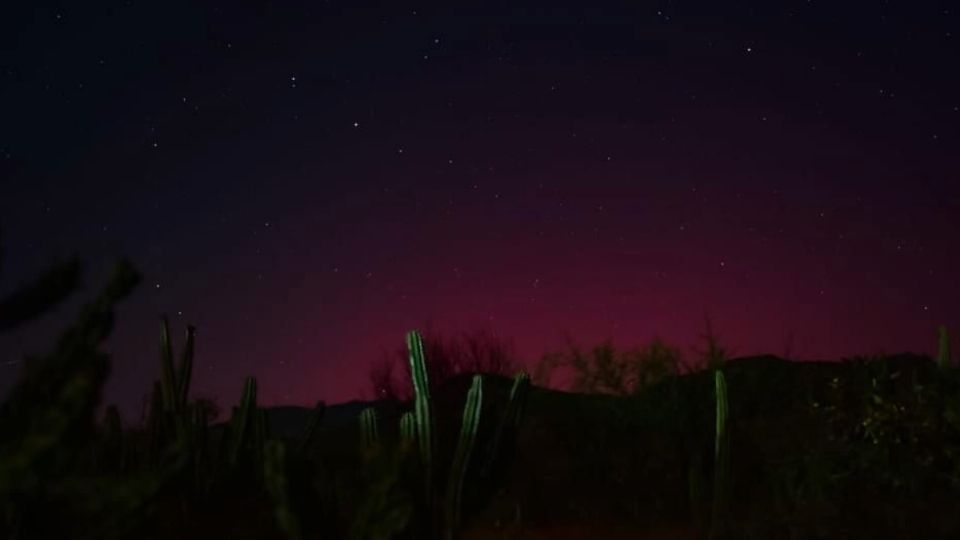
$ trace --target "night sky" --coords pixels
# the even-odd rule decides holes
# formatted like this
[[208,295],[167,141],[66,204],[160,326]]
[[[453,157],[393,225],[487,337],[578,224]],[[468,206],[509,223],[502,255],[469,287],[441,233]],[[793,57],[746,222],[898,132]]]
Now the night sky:
[[272,404],[348,400],[368,393],[367,367],[414,328],[453,332],[489,329],[512,341],[526,362],[563,347],[565,334],[587,347],[611,337],[615,345],[639,345],[657,335],[689,352],[709,313],[721,338],[738,355],[791,352],[798,359],[830,359],[882,352],[933,352],[939,323],[960,331],[960,10],[947,1],[543,2],[346,2],[5,2],[0,11],[0,212],[5,260],[0,290],[7,292],[58,258],[80,253],[87,265],[83,291],[52,315],[0,342],[0,382],[7,387],[21,367],[20,355],[49,349],[48,340],[106,280],[108,268],[120,255],[130,256],[145,280],[122,307],[109,348],[115,360],[105,399],[133,410],[158,374],[159,316],[169,313],[178,339],[187,323],[198,326],[195,395],[237,401],[244,375],[258,376],[263,400]]

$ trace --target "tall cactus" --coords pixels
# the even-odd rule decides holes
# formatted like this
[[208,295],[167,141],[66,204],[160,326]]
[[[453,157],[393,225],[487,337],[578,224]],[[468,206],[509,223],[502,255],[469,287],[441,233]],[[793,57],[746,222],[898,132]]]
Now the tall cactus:
[[727,425],[729,410],[728,406],[726,381],[722,371],[717,368],[715,375],[716,419],[715,446],[713,509],[710,530],[710,539],[716,538],[722,524],[719,522],[722,518],[725,506],[725,493],[729,453],[729,436]]
[[178,404],[181,410],[185,408],[188,402],[189,392],[192,375],[194,360],[195,334],[196,328],[189,324],[186,329],[184,347],[181,358],[180,369],[178,375],[177,396]]
[[161,375],[160,384],[162,403],[162,413],[158,415],[158,445],[164,446],[170,442],[172,438],[188,445],[184,448],[190,448],[191,426],[194,420],[188,409],[188,395],[193,366],[195,329],[191,326],[187,326],[185,342],[179,365],[174,363],[174,355],[167,317],[161,318]]
[[474,446],[479,423],[482,404],[482,375],[475,375],[464,406],[462,426],[454,457],[448,477],[445,519],[445,540],[453,540],[460,523],[462,490],[465,475]]
[[164,409],[168,412],[182,412],[186,407],[193,367],[195,330],[193,326],[187,326],[184,348],[179,366],[174,366],[173,349],[169,329],[168,319],[164,315],[162,319],[161,336],[161,384],[163,392]]
[[939,368],[944,369],[951,365],[951,356],[949,336],[946,326],[941,325],[939,328],[939,342],[937,362]]
[[502,459],[508,445],[508,439],[512,439],[516,436],[523,414],[530,387],[530,377],[526,372],[520,371],[515,375],[509,396],[508,404],[498,425],[481,473],[485,477],[491,474],[498,460]]
[[428,507],[428,515],[432,506],[433,466],[433,418],[431,414],[430,392],[421,336],[417,331],[412,331],[407,334],[406,338],[411,368],[411,374],[414,390],[414,414],[420,459],[424,477],[425,500]]
[[374,408],[370,407],[363,410],[359,416],[361,440],[361,448],[365,451],[369,452],[379,445],[379,438],[377,412]]
[[256,422],[257,406],[256,402],[257,386],[255,377],[246,377],[240,406],[234,409],[234,413],[231,423],[232,441],[229,458],[231,465],[235,465],[239,460],[242,450],[247,444],[247,439],[252,438],[254,426]]

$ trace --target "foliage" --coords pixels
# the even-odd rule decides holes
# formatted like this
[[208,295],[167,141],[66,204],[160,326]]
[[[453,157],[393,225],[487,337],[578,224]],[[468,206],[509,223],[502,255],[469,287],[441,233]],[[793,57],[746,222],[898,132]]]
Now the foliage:
[[[0,407],[0,506],[4,509],[0,524],[0,538],[27,538],[64,534],[68,530],[81,537],[107,536],[126,530],[144,510],[145,502],[160,486],[162,478],[104,477],[89,482],[85,477],[95,465],[81,459],[82,451],[99,443],[94,417],[109,369],[109,358],[99,347],[112,330],[115,305],[132,291],[140,277],[128,262],[120,261],[107,285],[95,300],[83,307],[74,324],[62,334],[53,350],[44,356],[26,358],[22,375]],[[0,331],[8,331],[50,310],[74,290],[79,281],[79,262],[73,261],[55,266],[33,283],[25,286],[0,301]],[[120,418],[113,411],[108,413],[109,427],[105,437],[115,452],[121,452],[122,443],[115,434]]]
[[[680,353],[657,339],[647,346],[618,352],[608,341],[586,352],[572,346],[569,355],[556,355],[575,375],[576,389],[608,395],[574,395],[538,389],[531,401],[531,378],[525,372],[510,380],[464,374],[492,367],[508,356],[430,344],[416,332],[406,334],[412,411],[388,403],[361,412],[359,424],[363,451],[356,453],[355,438],[321,426],[327,406],[317,402],[302,431],[286,441],[271,433],[265,409],[258,405],[258,385],[254,377],[245,380],[239,403],[225,425],[211,425],[217,406],[190,396],[195,330],[188,326],[180,354],[175,355],[166,318],[161,325],[160,375],[153,385],[146,425],[143,430],[125,423],[116,406],[106,406],[100,422],[95,421],[110,359],[99,349],[112,327],[114,306],[131,291],[138,277],[127,263],[120,265],[105,290],[83,310],[49,353],[27,359],[21,378],[0,408],[0,538],[139,537],[166,526],[174,537],[195,517],[222,503],[238,524],[249,518],[228,505],[247,499],[289,540],[347,536],[358,540],[453,539],[504,478],[517,450],[521,423],[529,405],[534,410],[536,435],[526,442],[545,445],[518,470],[528,476],[548,471],[547,487],[532,496],[550,502],[550,496],[604,500],[611,514],[629,507],[632,516],[660,515],[677,508],[699,521],[701,503],[711,501],[710,537],[837,539],[846,526],[865,536],[956,537],[960,521],[950,509],[960,493],[960,370],[954,369],[945,327],[940,327],[937,357],[861,357],[831,365],[783,361],[764,357],[729,362],[708,318],[705,349],[699,352],[707,371],[681,370]],[[80,270],[69,262],[0,301],[0,333],[42,315],[71,292]],[[555,438],[533,441],[544,432],[544,417],[554,417]],[[552,454],[558,440],[568,454],[560,465]],[[560,516],[577,510],[574,503],[554,510]],[[331,452],[330,446],[344,445],[349,458]],[[433,368],[432,350],[446,367]],[[433,374],[452,385],[439,389]]]
[[623,395],[636,395],[645,389],[679,373],[681,354],[679,350],[669,346],[657,337],[651,342],[643,347],[619,351],[608,341],[591,349],[589,353],[583,351],[576,345],[570,342],[567,353],[560,352],[550,353],[542,358],[539,370],[541,378],[544,371],[557,368],[567,368],[571,370],[573,377],[571,389],[578,392]]

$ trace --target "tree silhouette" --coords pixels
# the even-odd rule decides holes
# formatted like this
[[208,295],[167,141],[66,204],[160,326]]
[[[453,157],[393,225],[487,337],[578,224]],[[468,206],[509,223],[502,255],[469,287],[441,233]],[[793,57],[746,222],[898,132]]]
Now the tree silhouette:
[[559,368],[568,368],[573,376],[569,386],[573,391],[591,393],[604,393],[618,395],[628,395],[635,394],[669,376],[678,374],[682,359],[680,350],[670,346],[657,336],[651,342],[643,346],[618,351],[609,340],[585,352],[568,338],[568,349],[564,352],[552,352],[543,356],[538,366],[537,374],[540,384],[549,379],[550,372]]

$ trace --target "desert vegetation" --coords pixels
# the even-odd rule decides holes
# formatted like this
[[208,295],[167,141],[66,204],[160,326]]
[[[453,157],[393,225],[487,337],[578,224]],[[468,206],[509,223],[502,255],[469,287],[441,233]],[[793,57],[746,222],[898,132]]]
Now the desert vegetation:
[[[591,537],[674,538],[949,538],[960,532],[960,518],[952,510],[960,493],[960,377],[946,328],[938,328],[936,358],[911,354],[850,358],[828,363],[787,361],[771,356],[731,358],[707,322],[706,345],[692,363],[658,338],[641,347],[618,350],[610,343],[545,355],[532,380],[547,381],[552,369],[571,372],[571,392],[536,386],[500,341],[474,336],[457,345],[409,331],[402,354],[370,371],[376,400],[345,414],[348,421],[332,421],[340,406],[320,403],[295,415],[258,404],[258,380],[247,378],[225,422],[214,421],[215,404],[192,397],[195,331],[189,325],[178,340],[165,317],[160,319],[157,379],[150,390],[147,412],[139,422],[124,421],[118,408],[100,403],[111,360],[100,348],[112,329],[116,305],[137,285],[138,275],[128,262],[120,262],[110,280],[45,355],[25,359],[22,374],[0,406],[0,537],[14,539],[53,538],[163,538],[412,539],[580,537],[570,531],[588,530]],[[0,332],[13,330],[51,309],[75,289],[82,268],[68,260],[0,301]]]

